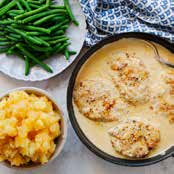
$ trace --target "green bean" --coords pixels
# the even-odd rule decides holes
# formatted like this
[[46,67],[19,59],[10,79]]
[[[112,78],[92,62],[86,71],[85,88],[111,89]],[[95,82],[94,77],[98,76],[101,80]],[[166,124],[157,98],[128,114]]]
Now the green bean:
[[14,44],[13,42],[7,41],[3,41],[5,42],[0,42],[0,46],[6,46]]
[[65,38],[67,37],[63,38],[57,40],[49,41],[50,44],[55,44],[69,40],[69,38]]
[[25,58],[25,75],[27,76],[28,75],[30,70],[29,59],[26,55]]
[[2,20],[0,21],[0,25],[5,25],[9,24],[20,23],[20,21],[15,21],[11,19],[7,19],[9,20]]
[[18,42],[20,40],[11,36],[7,36],[5,37],[11,40],[11,41]]
[[[24,48],[28,49],[29,52],[31,52],[31,54],[33,54],[34,56],[37,57],[38,59],[40,58],[38,56],[40,56],[40,53],[37,52],[37,53],[36,52],[31,52],[32,49],[31,49],[31,47],[29,47],[31,45],[30,42],[26,41],[26,43],[18,43],[18,44],[21,44]],[[18,48],[16,47],[17,48],[17,50],[16,49],[14,51],[16,52],[18,50],[18,53],[21,53],[22,54],[22,57],[24,59],[24,56],[26,56],[23,52],[20,51]],[[31,63],[32,61],[30,58],[29,62]],[[15,46],[16,46],[16,45]]]
[[51,73],[53,72],[51,68],[46,64],[40,61],[34,56],[25,48],[20,44],[15,45],[17,46],[19,50],[22,50],[20,51],[24,53],[24,54],[35,62],[42,67],[42,68]]
[[16,4],[19,10],[24,10],[20,3],[17,1],[16,0]]
[[63,30],[59,30],[55,32],[54,31],[53,35],[59,35],[64,34],[64,31]]
[[69,60],[70,55],[69,54],[67,47],[64,52],[64,54],[66,58],[66,60]]
[[44,3],[46,1],[44,0],[39,0],[40,3]]
[[42,45],[49,47],[51,45],[49,43],[40,38],[36,36],[33,36],[33,38],[34,38],[42,43]]
[[24,18],[29,16],[34,15],[43,11],[47,9],[48,7],[49,6],[45,5],[39,8],[25,13],[17,16],[14,18],[16,20]]
[[0,4],[0,8],[4,6],[8,3],[9,3],[9,0],[2,0]]
[[7,27],[4,28],[5,33],[13,33],[15,32],[11,30]]
[[1,48],[0,46],[0,53],[4,53],[7,52],[8,48],[9,47],[5,47]]
[[17,39],[21,39],[21,36],[17,34],[11,33],[8,35]]
[[37,19],[48,15],[62,13],[66,13],[66,10],[60,9],[56,9],[54,10],[48,11],[35,14],[28,17],[24,19],[23,18],[23,23],[27,23],[33,21]]
[[75,51],[68,51],[69,53],[69,55],[74,55],[78,53]]
[[9,15],[9,16],[14,17],[18,15],[18,14],[10,12]]
[[22,10],[11,10],[7,12],[7,14],[11,12],[18,14],[24,13],[26,11]]
[[7,54],[9,55],[13,54],[13,50],[17,47],[15,45],[11,47],[7,50]]
[[37,0],[37,1],[32,0],[28,0],[29,3],[40,5],[44,3],[46,1],[44,0],[39,0],[41,1]]
[[[39,60],[42,61],[46,60],[46,58],[47,60],[50,55],[47,55],[46,53],[44,54],[40,56],[39,55]],[[30,66],[34,66],[38,64],[34,62],[33,61],[30,65]]]
[[2,15],[1,19],[4,20],[2,19],[6,19],[7,16],[6,15]]
[[0,32],[0,36],[3,36],[4,37],[5,30],[1,31]]
[[59,43],[55,45],[52,50],[52,53],[56,53],[54,52],[58,53],[55,51],[58,51],[61,45],[61,43]]
[[0,35],[4,35],[4,32],[0,31]]
[[51,39],[49,36],[40,36],[41,39],[48,41]]
[[65,35],[61,35],[59,36],[55,36],[51,37],[47,36],[40,36],[41,39],[46,40],[46,41],[59,39],[67,37]]
[[20,14],[25,12],[23,11],[25,10],[9,10],[7,13],[7,14],[12,13]]
[[46,0],[46,4],[49,5],[51,4],[51,0]]
[[54,15],[51,15],[44,17],[43,18],[38,20],[33,23],[35,25],[40,25],[44,23],[44,22],[48,22],[47,21],[55,16],[56,16],[56,14],[52,14]]
[[[70,46],[70,43],[65,43],[62,45],[59,43],[53,47],[53,51],[56,53],[58,53],[65,49],[69,44]],[[61,46],[60,47],[60,45],[61,45]]]
[[8,39],[6,38],[0,38],[0,41],[8,41]]
[[64,25],[60,27],[61,30],[65,30],[70,26],[66,25]]
[[31,42],[35,44],[42,45],[42,43],[30,36],[27,36],[26,34],[25,38]]
[[40,47],[36,45],[30,45],[31,48],[37,51],[44,52],[48,52],[52,51],[52,48],[50,47]]
[[50,34],[51,30],[50,32],[50,29],[40,28],[42,27],[28,26],[24,26],[24,29],[35,31],[38,31],[43,33]]
[[65,50],[63,49],[66,49],[69,44],[70,46],[70,43],[64,43],[57,51],[57,52],[61,52]]
[[13,23],[9,26],[12,26],[14,28],[18,28],[23,31],[25,32],[25,30],[23,30],[24,25],[23,27],[23,25],[19,25],[15,23]]
[[52,32],[56,30],[62,26],[63,25],[68,23],[70,21],[67,19],[49,28],[51,31]]
[[7,28],[8,28],[12,31],[20,35],[25,39],[26,39],[32,43],[40,45],[43,43],[40,43],[37,39],[36,41],[33,37],[29,36],[24,32],[20,30],[12,28],[11,26],[7,26]]
[[35,4],[29,3],[29,6],[37,9],[41,7],[40,6]]
[[[14,54],[15,55],[24,60],[24,55],[22,55],[22,54],[19,50],[13,49],[10,51],[8,50],[7,54],[10,55]],[[15,47],[16,49],[16,44]]]
[[65,16],[56,16],[54,17],[50,20],[57,22],[65,20],[67,17]]
[[53,9],[65,9],[65,6],[60,6],[54,5],[50,5],[50,8]]
[[26,32],[27,35],[32,35],[30,36],[35,35],[43,35],[43,33],[35,31],[31,32]]
[[12,1],[5,6],[0,9],[0,16],[1,16],[5,14],[12,8],[16,5],[16,0],[14,0]]
[[78,26],[79,24],[77,20],[75,18],[72,12],[70,7],[69,2],[68,0],[64,0],[64,4],[69,15],[73,23]]
[[10,25],[16,28],[20,28],[23,27],[21,28],[33,31],[38,31],[43,33],[50,34],[51,31],[49,29],[41,28],[43,27],[29,26],[30,25],[24,26],[26,25],[22,26],[16,24],[12,24]]
[[24,0],[19,0],[24,7],[29,11],[31,11],[31,9],[28,3],[29,2],[27,2]]

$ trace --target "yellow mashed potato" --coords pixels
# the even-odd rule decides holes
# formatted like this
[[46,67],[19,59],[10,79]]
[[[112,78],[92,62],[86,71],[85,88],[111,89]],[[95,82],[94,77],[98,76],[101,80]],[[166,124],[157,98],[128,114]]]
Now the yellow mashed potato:
[[54,152],[56,146],[53,140],[61,134],[60,126],[60,120],[61,118],[59,113],[53,109],[52,103],[47,97],[43,96],[37,96],[33,94],[29,94],[23,91],[16,91],[10,93],[8,97],[4,97],[0,102],[0,161],[9,161],[11,165],[19,166],[26,164],[30,162],[39,163],[46,163]]

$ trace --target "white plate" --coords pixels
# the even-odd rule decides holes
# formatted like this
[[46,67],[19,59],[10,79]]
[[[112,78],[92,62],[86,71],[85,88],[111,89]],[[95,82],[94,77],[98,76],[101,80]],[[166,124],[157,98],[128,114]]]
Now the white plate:
[[69,27],[67,31],[67,35],[70,39],[71,45],[69,46],[69,50],[73,50],[78,51],[76,55],[71,56],[69,61],[67,61],[63,55],[59,55],[59,54],[46,60],[45,63],[46,63],[52,68],[53,72],[54,73],[49,73],[42,69],[41,67],[37,66],[31,68],[30,73],[27,77],[24,73],[25,69],[25,66],[24,61],[19,58],[20,57],[12,56],[8,56],[5,54],[0,54],[0,71],[15,79],[29,81],[39,81],[48,79],[54,76],[59,74],[64,70],[73,62],[80,51],[83,45],[85,37],[86,31],[86,25],[85,18],[82,11],[79,3],[78,0],[69,0],[70,4],[75,17],[79,22],[80,26],[76,26],[73,24]]

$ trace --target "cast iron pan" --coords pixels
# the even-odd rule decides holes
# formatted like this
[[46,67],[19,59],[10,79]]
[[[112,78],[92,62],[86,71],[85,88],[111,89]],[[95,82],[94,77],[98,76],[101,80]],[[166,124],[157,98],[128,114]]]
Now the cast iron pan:
[[70,120],[73,127],[76,133],[80,139],[88,148],[90,150],[103,159],[119,165],[136,167],[143,166],[151,165],[163,160],[172,156],[174,156],[174,147],[173,145],[170,149],[166,150],[164,154],[162,154],[146,159],[137,160],[133,160],[121,159],[110,155],[102,151],[93,144],[85,135],[81,129],[76,119],[73,108],[72,100],[73,94],[73,90],[76,78],[79,71],[82,66],[91,55],[99,49],[105,45],[113,42],[123,38],[137,38],[155,42],[163,46],[169,50],[174,53],[174,44],[170,43],[164,39],[161,38],[150,34],[142,33],[130,32],[132,33],[126,33],[110,36],[103,40],[98,43],[89,49],[81,58],[78,62],[74,69],[70,79],[67,94],[67,106]]

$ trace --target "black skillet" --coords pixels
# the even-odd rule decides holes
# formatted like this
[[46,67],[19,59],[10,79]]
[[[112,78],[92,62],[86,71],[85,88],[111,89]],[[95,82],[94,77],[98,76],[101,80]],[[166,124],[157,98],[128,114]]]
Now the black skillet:
[[[77,121],[74,113],[72,101],[73,91],[74,86],[77,75],[80,69],[90,56],[105,45],[113,42],[123,38],[137,38],[142,39],[149,42],[150,41],[157,43],[161,45],[169,50],[174,53],[174,44],[170,43],[164,39],[161,38],[150,34],[142,33],[130,32],[132,33],[115,34],[117,35],[110,36],[106,38],[90,48],[80,59],[74,69],[71,76],[69,83],[67,94],[67,106],[70,120],[73,127],[76,133],[80,139],[88,148],[90,150],[103,159],[119,165],[136,167],[143,166],[151,165],[161,161],[167,158],[174,156],[174,147],[173,145],[170,149],[166,150],[164,154],[161,154],[150,158],[139,160],[130,160],[118,158],[110,155],[102,151],[93,144],[85,135],[81,129]],[[160,61],[158,56],[157,60],[158,59]]]

